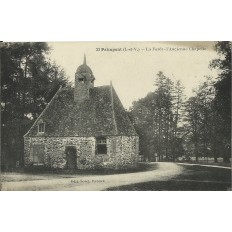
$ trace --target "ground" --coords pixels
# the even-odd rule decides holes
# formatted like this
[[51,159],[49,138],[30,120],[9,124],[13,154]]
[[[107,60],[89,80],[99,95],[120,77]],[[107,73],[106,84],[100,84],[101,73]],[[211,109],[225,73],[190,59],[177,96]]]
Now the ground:
[[161,162],[159,163],[150,163],[146,164],[149,168],[145,171],[130,173],[99,175],[93,174],[89,175],[85,174],[33,174],[11,173],[2,173],[1,178],[2,186],[2,190],[71,190],[75,191],[86,190],[136,190],[140,191],[151,190],[231,190],[231,168],[214,167],[210,167],[195,165],[188,165],[173,163]]

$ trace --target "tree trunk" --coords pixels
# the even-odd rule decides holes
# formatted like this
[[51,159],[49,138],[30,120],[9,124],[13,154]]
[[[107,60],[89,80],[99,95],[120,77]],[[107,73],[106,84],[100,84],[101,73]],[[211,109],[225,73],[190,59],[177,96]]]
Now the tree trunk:
[[223,158],[223,162],[228,163],[230,163],[231,152],[231,148],[229,144],[225,145],[225,146]]
[[198,155],[199,157],[198,150],[198,143],[195,143],[195,148],[196,162],[200,161],[199,160],[199,158]]

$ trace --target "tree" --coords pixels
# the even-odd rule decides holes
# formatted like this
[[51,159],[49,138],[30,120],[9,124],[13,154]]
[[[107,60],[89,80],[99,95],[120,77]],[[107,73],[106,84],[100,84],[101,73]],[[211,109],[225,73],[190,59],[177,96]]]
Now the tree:
[[199,154],[199,147],[200,123],[200,114],[198,101],[197,97],[190,97],[186,103],[185,106],[186,117],[185,120],[188,123],[186,124],[185,125],[185,130],[188,137],[187,137],[190,142],[194,144],[194,152],[196,159],[197,163],[198,162]]
[[214,82],[211,77],[206,77],[206,80],[200,84],[198,88],[194,92],[194,96],[192,97],[186,102],[185,127],[188,140],[194,144],[194,153],[196,157],[197,162],[199,155],[203,156],[208,159],[208,155],[213,155],[216,162],[218,153],[215,149],[215,145],[218,138],[215,132],[216,126],[216,120],[214,110],[214,103],[215,93]]
[[176,147],[176,151],[179,150],[183,150],[181,147],[181,139],[177,136],[179,117],[180,119],[180,112],[182,101],[182,89],[181,84],[182,83],[178,82],[177,87],[174,88],[174,84],[171,79],[166,76],[160,71],[156,76],[154,84],[155,86],[155,90],[147,95],[146,97],[134,102],[131,108],[129,113],[133,123],[140,137],[140,152],[146,157],[150,160],[153,160],[156,152],[159,160],[167,160],[174,159],[173,154],[174,146]]
[[176,152],[178,145],[179,140],[180,142],[180,138],[182,135],[182,125],[184,101],[185,97],[183,91],[184,93],[184,87],[181,82],[180,80],[177,80],[174,85],[173,94],[172,104],[173,120],[173,131],[172,150],[172,159],[175,160],[177,155]]
[[214,104],[215,116],[220,123],[218,123],[216,132],[221,139],[219,145],[221,148],[223,156],[225,162],[229,162],[229,158],[231,154],[231,42],[225,41],[221,41],[216,44],[216,48],[219,58],[213,60],[210,64],[210,68],[217,69],[219,73],[217,82],[215,84],[215,92],[216,90]]
[[172,105],[172,101],[173,85],[174,85],[170,78],[166,77],[163,73],[164,72],[159,72],[155,81],[156,91],[155,90],[156,94],[157,103],[156,107],[158,119],[158,153],[159,159],[163,160],[163,154],[162,149],[164,149],[165,150],[164,155],[165,155],[165,159],[168,160],[170,155],[168,151],[171,147],[172,134],[171,134],[173,130],[173,120]]
[[156,140],[157,140],[156,134],[157,132],[157,127],[155,119],[156,119],[153,113],[153,112],[155,108],[155,97],[153,93],[149,93],[146,97],[137,101],[133,102],[133,104],[129,111],[129,115],[132,122],[133,123],[140,138],[140,147],[139,145],[140,152],[144,157],[146,159],[152,160],[154,155],[154,153],[157,149],[156,145],[158,144]]
[[23,162],[23,136],[50,100],[59,87],[59,86],[69,84],[63,70],[62,70],[48,59],[49,49],[47,43],[5,43],[1,50],[1,61],[2,67],[1,78],[1,106],[2,148],[2,158],[4,159],[2,163],[7,163],[11,166],[15,166],[15,162],[18,161]]
[[229,158],[231,153],[231,146],[230,142],[231,136],[231,42],[218,42],[216,45],[216,49],[220,58],[213,60],[210,64],[210,68],[214,68],[218,70],[218,80],[215,82],[209,77],[202,83],[199,86],[194,92],[194,96],[189,99],[186,103],[186,116],[185,120],[187,123],[185,124],[186,136],[187,140],[194,145],[194,151],[197,162],[199,155],[206,157],[208,161],[208,156],[210,155],[214,157],[214,161],[217,162],[217,158],[221,155],[223,156],[224,162],[229,162]]

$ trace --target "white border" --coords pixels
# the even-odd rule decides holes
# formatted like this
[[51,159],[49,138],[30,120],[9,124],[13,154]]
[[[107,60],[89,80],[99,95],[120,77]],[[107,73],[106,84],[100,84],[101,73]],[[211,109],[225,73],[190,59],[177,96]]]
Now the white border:
[[[16,1],[8,0],[1,3],[0,23],[1,21],[0,39],[4,41],[103,41],[111,40],[132,41],[190,41],[199,40],[203,41],[224,40],[231,40],[231,8],[228,1],[204,1],[200,0],[190,1],[169,1],[165,0],[155,1],[127,1],[123,0],[111,1],[102,0],[96,1],[87,0],[83,1],[50,1],[46,0],[36,1],[26,0]],[[119,192],[42,192],[1,192],[0,201],[1,208],[0,213],[2,231],[66,231],[70,230],[93,231],[191,231],[225,231],[231,226],[231,192]]]
[[156,1],[148,0],[139,1],[137,0],[131,1],[119,0],[115,1],[101,0],[97,1],[93,0],[77,1],[79,0],[55,1],[41,0],[37,2],[29,0],[9,0],[5,1],[1,1],[1,12],[0,17],[1,27],[0,40],[9,41],[98,41],[116,40],[125,41],[153,40],[158,41],[190,41],[198,40],[202,41],[225,40],[231,40],[231,9],[228,0],[215,1],[189,0],[191,1],[177,0],[173,1],[169,0],[160,0]]

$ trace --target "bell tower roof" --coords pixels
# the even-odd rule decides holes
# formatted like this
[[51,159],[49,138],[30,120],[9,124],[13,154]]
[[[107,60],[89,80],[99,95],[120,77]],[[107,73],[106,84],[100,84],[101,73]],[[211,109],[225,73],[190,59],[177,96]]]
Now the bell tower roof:
[[83,64],[86,65],[86,55],[84,53],[84,59]]
[[84,53],[84,57],[83,64],[78,67],[76,71],[76,74],[82,74],[86,73],[93,74],[93,73],[91,69],[86,63],[86,56]]

